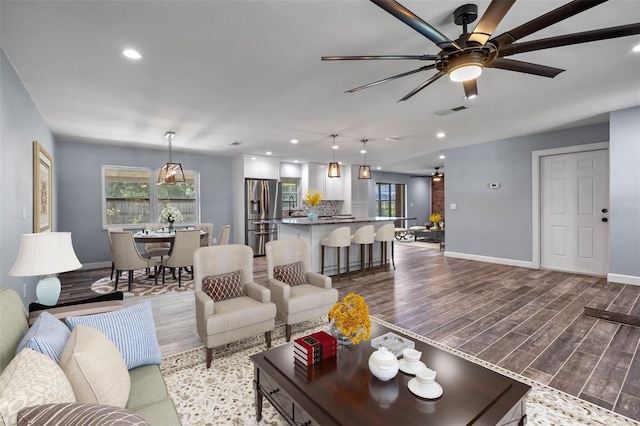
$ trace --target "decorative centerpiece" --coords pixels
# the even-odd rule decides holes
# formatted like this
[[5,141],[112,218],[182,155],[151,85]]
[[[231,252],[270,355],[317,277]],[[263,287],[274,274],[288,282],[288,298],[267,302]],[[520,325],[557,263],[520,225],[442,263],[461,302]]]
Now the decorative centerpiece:
[[311,211],[308,215],[308,219],[311,221],[315,221],[319,218],[316,212],[316,206],[322,201],[323,197],[321,193],[317,190],[311,190],[306,192],[305,196],[303,198],[303,202],[310,206]]
[[160,212],[159,221],[168,223],[169,230],[171,233],[174,229],[174,222],[179,222],[183,220],[183,217],[180,211],[177,207],[170,205],[165,205]]
[[429,220],[433,223],[433,227],[434,229],[438,229],[438,225],[442,218],[442,216],[438,213],[433,213],[429,216]]
[[349,293],[340,301],[336,302],[330,310],[328,316],[331,321],[330,332],[337,340],[339,344],[357,344],[370,337],[371,327],[371,323],[369,315],[368,307],[364,300],[360,295],[353,293]]

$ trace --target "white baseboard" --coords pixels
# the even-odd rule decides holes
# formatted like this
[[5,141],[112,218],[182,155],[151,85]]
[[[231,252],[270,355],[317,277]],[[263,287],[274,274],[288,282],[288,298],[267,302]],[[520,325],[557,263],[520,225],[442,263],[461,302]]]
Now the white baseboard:
[[636,285],[640,286],[640,276],[633,276],[609,273],[607,276],[607,281],[610,282],[625,284]]
[[445,257],[449,257],[491,263],[533,269],[535,269],[532,261],[524,261],[504,258],[500,258],[478,255],[445,251]]
[[94,263],[86,263],[82,266],[81,270],[87,270],[103,268],[109,267],[111,266],[111,262],[96,262]]

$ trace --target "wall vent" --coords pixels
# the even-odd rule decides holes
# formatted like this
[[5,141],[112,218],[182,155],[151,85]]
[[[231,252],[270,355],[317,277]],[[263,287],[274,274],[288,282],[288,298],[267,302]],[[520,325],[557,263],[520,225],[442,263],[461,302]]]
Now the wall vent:
[[241,144],[243,142],[235,141],[230,144],[232,146],[236,146]]
[[401,137],[397,136],[392,136],[384,138],[389,141],[395,141],[393,142],[401,141],[402,139]]
[[434,114],[441,116],[445,116],[450,114],[464,110],[469,109],[469,107],[464,105],[463,105],[449,109],[446,109],[434,112]]

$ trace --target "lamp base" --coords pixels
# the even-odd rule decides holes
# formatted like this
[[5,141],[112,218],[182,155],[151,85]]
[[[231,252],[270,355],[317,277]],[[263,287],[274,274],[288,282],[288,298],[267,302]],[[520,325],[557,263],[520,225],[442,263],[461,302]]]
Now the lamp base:
[[61,284],[59,278],[55,276],[51,276],[47,277],[42,277],[37,284],[36,290],[37,302],[43,305],[53,306],[57,304],[60,295],[61,289]]

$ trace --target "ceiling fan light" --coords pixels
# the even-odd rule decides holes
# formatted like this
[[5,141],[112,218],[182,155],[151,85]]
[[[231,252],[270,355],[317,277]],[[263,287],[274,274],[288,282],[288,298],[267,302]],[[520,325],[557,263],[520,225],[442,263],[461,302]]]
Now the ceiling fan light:
[[462,82],[475,79],[481,75],[482,71],[482,66],[477,64],[464,64],[457,67],[450,69],[449,74],[450,80],[456,82]]

